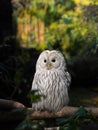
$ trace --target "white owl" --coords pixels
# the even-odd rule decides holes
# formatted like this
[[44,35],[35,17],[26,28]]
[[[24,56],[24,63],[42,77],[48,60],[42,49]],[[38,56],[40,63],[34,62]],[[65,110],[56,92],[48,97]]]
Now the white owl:
[[63,56],[60,52],[55,50],[49,51],[50,50],[46,50],[42,52],[39,57],[36,64],[36,70],[33,81],[32,86],[32,90],[38,90],[39,94],[46,96],[40,101],[36,103],[32,103],[32,106],[33,110],[48,110],[53,112],[57,112],[58,111],[66,105],[67,105],[69,101],[68,90],[69,84],[70,86],[71,79],[70,75],[67,70],[66,66],[66,62]]

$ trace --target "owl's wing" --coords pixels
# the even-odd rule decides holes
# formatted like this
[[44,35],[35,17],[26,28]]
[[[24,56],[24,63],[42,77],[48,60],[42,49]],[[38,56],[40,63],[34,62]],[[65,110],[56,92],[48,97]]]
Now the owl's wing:
[[35,73],[34,78],[32,84],[32,86],[31,90],[37,90],[39,94],[43,94],[42,86],[41,81],[41,76],[39,74]]
[[42,78],[36,73],[35,72],[34,78],[32,84],[32,86],[31,90],[38,91],[35,93],[39,95],[40,97],[41,95],[41,100],[45,98],[47,96],[42,92],[44,92],[41,86],[42,86],[41,83],[40,79]]
[[34,78],[32,83],[32,87],[31,90],[37,90],[39,87],[37,80],[38,80],[38,77],[35,73]]
[[67,70],[65,73],[65,76],[67,80],[67,86],[69,89],[71,82],[71,76]]

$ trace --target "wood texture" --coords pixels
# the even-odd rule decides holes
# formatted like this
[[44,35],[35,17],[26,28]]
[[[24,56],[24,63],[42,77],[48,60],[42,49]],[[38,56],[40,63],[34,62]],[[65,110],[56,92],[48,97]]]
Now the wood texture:
[[26,107],[22,104],[18,102],[10,100],[0,99],[0,109],[4,109],[2,110],[7,109],[12,109],[19,108],[23,108]]
[[[70,117],[73,113],[79,109],[79,107],[75,107],[67,106],[65,107],[60,111],[56,113],[54,113],[47,111],[35,111],[31,109],[33,108],[27,108],[22,104],[18,102],[14,101],[7,100],[1,99],[0,100],[0,121],[14,121],[23,119],[27,118],[34,119],[46,119],[50,118],[53,119],[61,117]],[[98,117],[98,108],[90,107],[86,107],[88,108],[85,108],[88,112],[97,117]]]
[[[69,116],[73,115],[73,113],[79,109],[79,107],[75,107],[68,106],[64,107],[63,109],[60,109],[62,110],[56,113],[52,113],[47,111],[33,111],[30,107],[28,110],[29,112],[28,117],[31,119],[41,119],[54,118],[67,117],[71,117]],[[98,117],[98,108],[90,107],[86,108],[85,108],[88,112],[97,117]]]

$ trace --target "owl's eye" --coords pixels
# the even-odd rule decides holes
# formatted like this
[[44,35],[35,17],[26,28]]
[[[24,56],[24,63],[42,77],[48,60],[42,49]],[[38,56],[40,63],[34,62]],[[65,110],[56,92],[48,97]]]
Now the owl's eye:
[[48,60],[44,59],[44,63],[48,62],[46,61]]
[[54,62],[57,60],[53,59],[50,61]]

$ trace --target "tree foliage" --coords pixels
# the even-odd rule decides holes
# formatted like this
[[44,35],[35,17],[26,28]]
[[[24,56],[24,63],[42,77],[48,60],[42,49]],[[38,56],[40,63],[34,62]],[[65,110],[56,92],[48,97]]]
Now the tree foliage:
[[94,121],[96,118],[94,117],[89,113],[82,107],[81,107],[75,112],[74,113],[71,117],[68,117],[70,118],[63,120],[65,121],[62,121],[59,123],[61,127],[60,126],[60,130],[80,130],[80,127],[84,124],[88,124]]
[[[89,51],[87,50],[90,46],[94,46],[90,49],[92,49],[97,47],[98,40],[97,31],[98,27],[97,20],[98,20],[97,16],[98,12],[97,10],[98,8],[97,1],[89,1],[87,6],[87,2],[83,1],[85,2],[80,3],[76,0],[53,0],[47,1],[49,0],[44,1],[40,0],[39,1],[33,0],[22,0],[23,9],[18,13],[18,17],[19,23],[17,24],[23,25],[24,31],[19,36],[20,40],[21,38],[21,43],[19,44],[26,46],[36,48],[37,50],[52,49],[58,49],[62,51],[67,57],[70,57],[80,55],[84,53],[84,51]],[[25,33],[24,33],[26,28],[26,30],[29,30]],[[22,27],[18,30],[19,31],[20,31]]]

